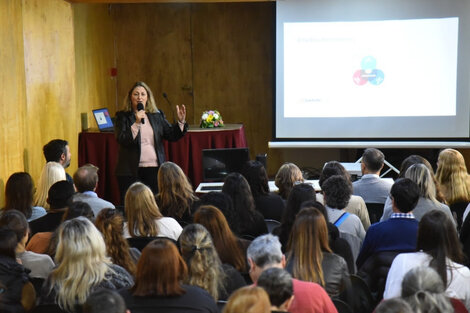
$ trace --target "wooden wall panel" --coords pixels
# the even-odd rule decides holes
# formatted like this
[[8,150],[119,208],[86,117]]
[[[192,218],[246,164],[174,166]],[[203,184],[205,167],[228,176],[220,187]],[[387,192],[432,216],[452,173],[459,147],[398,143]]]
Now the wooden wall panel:
[[42,152],[43,145],[53,138],[60,138],[68,140],[72,153],[72,165],[67,171],[72,174],[77,166],[78,133],[80,126],[80,120],[75,101],[75,70],[72,11],[71,4],[62,0],[23,0],[23,23],[24,57],[26,80],[26,113],[24,119],[26,133],[24,138],[25,146],[26,164],[25,169],[30,172],[36,182],[45,161]]
[[[272,114],[274,71],[275,3],[260,3],[194,4],[193,10],[194,90],[194,103],[195,111],[199,114],[204,110],[213,108],[219,110],[224,118],[225,123],[244,123],[252,158],[257,154],[268,152],[268,142],[272,137]],[[274,156],[270,155],[272,161]]]
[[106,107],[109,109],[111,115],[114,116],[117,108],[116,93],[116,78],[111,76],[111,68],[115,67],[114,46],[114,38],[113,25],[109,5],[103,4],[73,4],[75,58],[76,76],[76,97],[77,113],[88,113],[88,127],[97,128],[95,120],[90,110]]
[[[117,83],[117,95],[120,106],[129,88],[137,81],[145,81],[153,91],[158,107],[163,110],[169,121],[173,120],[173,111],[176,104],[185,103],[188,109],[188,122],[192,122],[193,118],[192,97],[192,71],[190,38],[190,4],[132,4],[130,5],[112,5],[116,32],[116,48],[118,76]],[[162,96],[163,91],[167,93],[173,107],[169,106]]]
[[15,0],[8,0],[4,1],[0,1],[0,43],[2,48],[0,50],[0,154],[1,158],[0,167],[0,205],[3,206],[4,202],[4,185],[9,176],[14,172],[19,171],[23,171],[24,166],[23,162],[24,136],[23,130],[26,101],[24,75],[23,48],[22,31],[23,33],[22,16],[22,2]]

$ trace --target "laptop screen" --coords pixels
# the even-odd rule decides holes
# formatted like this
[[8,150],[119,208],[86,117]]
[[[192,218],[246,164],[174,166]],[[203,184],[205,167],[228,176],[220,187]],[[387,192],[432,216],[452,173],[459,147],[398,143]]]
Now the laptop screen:
[[206,149],[202,150],[202,156],[203,178],[205,182],[212,182],[223,181],[228,174],[232,172],[240,172],[247,161],[249,161],[249,148],[226,148],[222,149]]
[[100,130],[105,130],[112,129],[113,125],[110,114],[109,113],[107,108],[101,108],[103,109],[99,109],[93,110],[93,112],[94,116],[99,129]]

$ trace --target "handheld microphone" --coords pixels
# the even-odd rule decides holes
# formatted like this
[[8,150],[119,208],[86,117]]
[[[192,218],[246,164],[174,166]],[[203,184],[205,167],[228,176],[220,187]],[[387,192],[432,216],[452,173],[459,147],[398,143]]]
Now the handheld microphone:
[[165,93],[167,92],[163,92],[163,94],[162,95],[170,106],[170,107],[172,110],[173,118],[173,122],[175,122],[175,115],[174,108],[168,97],[169,96]]
[[[138,102],[137,106],[137,110],[140,111],[144,110],[144,107],[142,103],[140,102]],[[145,122],[144,118],[141,118],[141,124],[145,124]]]

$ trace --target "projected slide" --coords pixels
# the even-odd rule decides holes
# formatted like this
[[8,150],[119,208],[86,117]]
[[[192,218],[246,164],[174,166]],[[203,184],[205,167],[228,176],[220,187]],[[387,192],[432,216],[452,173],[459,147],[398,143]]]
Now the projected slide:
[[284,99],[283,118],[359,117],[430,116],[455,116],[457,111],[456,107],[458,32],[458,18],[446,18],[350,22],[283,22],[284,76]]

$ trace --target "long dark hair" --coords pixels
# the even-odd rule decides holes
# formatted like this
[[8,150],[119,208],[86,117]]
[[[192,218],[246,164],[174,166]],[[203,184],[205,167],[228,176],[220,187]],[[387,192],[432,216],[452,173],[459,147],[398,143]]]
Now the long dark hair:
[[424,251],[432,257],[430,264],[438,273],[441,277],[446,287],[448,285],[446,257],[457,263],[463,263],[464,259],[464,255],[462,249],[454,224],[446,214],[440,211],[432,210],[424,215],[419,222],[416,251]]
[[6,184],[5,189],[5,210],[15,209],[23,213],[26,218],[30,218],[32,214],[32,207],[34,190],[34,186],[33,181],[30,175],[26,172],[16,172],[9,177]]
[[240,173],[232,172],[225,178],[223,187],[222,192],[229,195],[233,202],[233,206],[235,214],[235,231],[237,234],[241,234],[244,227],[244,223],[247,221],[254,222],[255,207],[255,203],[251,191],[250,187],[248,183],[244,177]]
[[258,161],[250,160],[244,166],[242,172],[243,175],[249,184],[250,186],[253,197],[263,196],[269,194],[268,176],[264,167],[262,163]]

